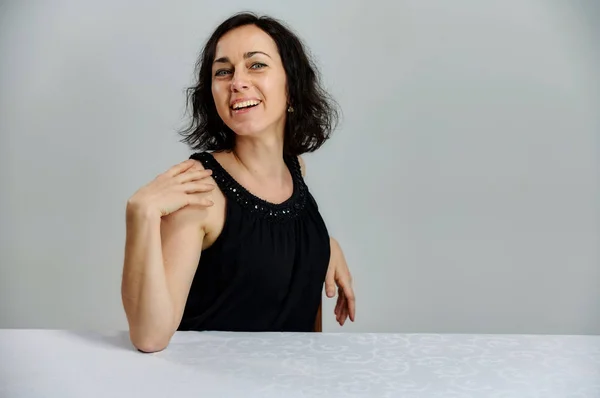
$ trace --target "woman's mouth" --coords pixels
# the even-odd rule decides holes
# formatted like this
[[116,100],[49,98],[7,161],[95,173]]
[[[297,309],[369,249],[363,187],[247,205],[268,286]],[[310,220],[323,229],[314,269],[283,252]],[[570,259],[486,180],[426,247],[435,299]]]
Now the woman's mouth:
[[230,108],[234,113],[244,113],[259,105],[262,102],[258,100],[248,100],[246,101],[240,101],[233,104]]

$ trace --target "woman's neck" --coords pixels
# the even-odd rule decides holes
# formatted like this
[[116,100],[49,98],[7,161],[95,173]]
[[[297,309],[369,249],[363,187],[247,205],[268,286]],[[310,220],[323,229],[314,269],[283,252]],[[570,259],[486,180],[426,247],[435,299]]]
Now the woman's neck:
[[284,179],[287,172],[287,167],[283,158],[283,144],[282,140],[273,139],[271,140],[243,139],[246,137],[237,137],[241,139],[236,140],[236,144],[232,152],[236,162],[240,166],[254,177],[260,180],[265,179]]

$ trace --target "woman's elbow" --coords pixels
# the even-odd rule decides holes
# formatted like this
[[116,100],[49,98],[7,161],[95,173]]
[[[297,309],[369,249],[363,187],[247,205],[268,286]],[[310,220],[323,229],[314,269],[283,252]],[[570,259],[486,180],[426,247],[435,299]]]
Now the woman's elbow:
[[143,353],[152,353],[159,352],[165,350],[168,346],[170,342],[170,337],[164,336],[141,336],[130,333],[130,338],[131,342],[135,348],[139,351]]

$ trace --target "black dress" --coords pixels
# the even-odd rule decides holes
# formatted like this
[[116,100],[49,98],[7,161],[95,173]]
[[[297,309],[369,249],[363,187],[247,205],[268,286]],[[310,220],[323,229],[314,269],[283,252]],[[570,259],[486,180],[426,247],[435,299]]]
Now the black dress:
[[226,197],[226,217],[223,230],[212,246],[202,252],[178,330],[263,331],[291,331],[312,332],[321,300],[323,286],[330,256],[330,244],[328,231],[318,209],[317,204],[304,182],[297,157],[284,157],[292,176],[294,188],[292,196],[280,205],[267,202],[253,195],[237,182],[216,160],[208,151],[191,155],[213,172],[212,176]]

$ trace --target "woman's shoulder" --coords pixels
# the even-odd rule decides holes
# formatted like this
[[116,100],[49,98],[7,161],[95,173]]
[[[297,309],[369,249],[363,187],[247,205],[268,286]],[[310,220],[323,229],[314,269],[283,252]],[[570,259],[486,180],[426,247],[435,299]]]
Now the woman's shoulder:
[[306,166],[304,161],[301,155],[297,156],[297,157],[300,167],[302,177],[305,177],[306,173]]
[[221,152],[212,152],[204,151],[193,153],[190,158],[196,160],[202,168],[211,170],[214,173],[209,177],[207,177],[208,182],[214,186],[214,190],[207,195],[214,204],[204,209],[201,226],[205,233],[205,238],[203,244],[203,250],[205,250],[213,244],[222,232],[225,222],[226,203],[225,195],[221,188],[215,179],[222,175],[220,163]]
[[[207,177],[201,182],[212,185],[214,188],[211,192],[195,193],[208,199],[212,202],[211,206],[188,205],[173,213],[163,218],[163,227],[169,229],[179,229],[186,225],[204,231],[204,240],[203,249],[210,245],[215,238],[220,232],[224,223],[224,197],[212,175]],[[206,152],[193,153],[189,158],[197,161],[197,169],[211,169],[210,165],[207,161]]]

